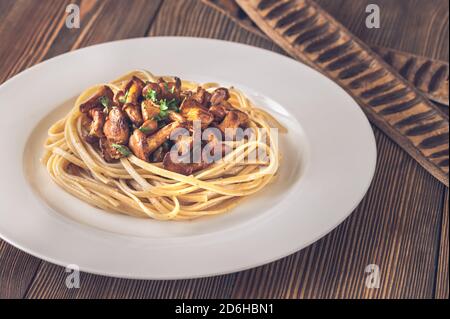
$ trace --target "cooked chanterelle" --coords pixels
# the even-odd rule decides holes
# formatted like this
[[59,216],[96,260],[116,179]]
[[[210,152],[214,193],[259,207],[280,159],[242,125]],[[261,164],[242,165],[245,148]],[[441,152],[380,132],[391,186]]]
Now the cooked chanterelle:
[[[170,152],[177,152],[185,154],[193,148],[193,133],[194,121],[198,121],[201,131],[213,126],[222,132],[222,136],[212,135],[207,140],[200,143],[202,148],[208,143],[221,143],[219,149],[226,154],[227,147],[222,143],[226,128],[233,128],[246,127],[248,119],[247,115],[233,107],[228,101],[230,97],[229,91],[225,88],[217,88],[212,93],[199,86],[195,92],[187,90],[183,91],[181,87],[181,80],[176,77],[171,81],[166,81],[161,78],[156,82],[145,82],[134,75],[131,80],[126,83],[121,90],[115,93],[107,86],[102,87],[84,103],[80,105],[80,111],[84,114],[83,125],[85,140],[96,148],[100,150],[103,157],[107,162],[114,162],[133,153],[139,159],[149,162],[161,162],[164,168],[181,174],[188,175],[205,168],[211,164],[206,162],[192,163],[185,161],[174,162]],[[181,135],[173,141],[170,138],[172,133],[179,128],[184,128],[190,135]]]

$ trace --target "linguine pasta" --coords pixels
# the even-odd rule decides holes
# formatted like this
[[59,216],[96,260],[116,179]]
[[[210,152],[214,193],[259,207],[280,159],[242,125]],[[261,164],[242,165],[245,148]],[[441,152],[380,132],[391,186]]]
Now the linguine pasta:
[[[254,138],[227,143],[232,149],[226,156],[204,169],[187,176],[165,169],[161,163],[153,163],[145,161],[131,154],[112,163],[104,160],[98,149],[84,140],[82,132],[82,114],[79,108],[80,104],[87,100],[100,86],[106,85],[115,93],[121,90],[121,85],[135,75],[144,81],[155,81],[156,77],[146,71],[133,71],[109,83],[91,87],[84,91],[77,99],[73,107],[67,116],[53,124],[48,131],[48,137],[44,146],[46,151],[43,161],[52,179],[67,192],[94,206],[110,212],[116,212],[139,217],[145,217],[160,220],[186,220],[208,215],[214,215],[224,213],[239,204],[240,200],[261,190],[274,179],[280,164],[277,142],[271,134],[262,134],[261,130],[269,131],[276,127],[280,133],[285,129],[268,113],[254,106],[241,92],[234,88],[229,89],[230,96],[229,101],[234,108],[248,115],[250,128],[254,129]],[[182,90],[194,90],[199,84],[182,80]],[[252,152],[264,153],[264,159],[247,160]],[[209,92],[219,87],[216,83],[206,83],[201,86]]]

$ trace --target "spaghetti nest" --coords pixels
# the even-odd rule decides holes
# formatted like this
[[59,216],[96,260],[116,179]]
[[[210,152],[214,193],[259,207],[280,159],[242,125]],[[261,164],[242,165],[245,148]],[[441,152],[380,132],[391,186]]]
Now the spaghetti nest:
[[[49,128],[43,161],[52,179],[67,192],[88,203],[109,212],[116,212],[138,217],[154,218],[160,220],[184,220],[226,212],[237,205],[244,198],[259,191],[273,180],[279,168],[279,154],[277,141],[272,134],[262,134],[262,130],[269,133],[276,127],[281,134],[285,130],[270,114],[256,107],[239,91],[234,88],[229,88],[229,102],[232,107],[248,116],[247,127],[252,129],[252,138],[245,137],[237,141],[223,141],[230,149],[223,158],[215,161],[203,169],[189,175],[185,175],[166,169],[162,162],[153,162],[140,159],[131,152],[125,156],[112,162],[105,160],[97,146],[87,142],[83,130],[83,114],[79,107],[101,87],[107,86],[116,94],[122,90],[124,84],[135,76],[147,83],[155,83],[158,79],[147,71],[133,71],[109,83],[90,87],[81,94],[68,114]],[[184,92],[194,91],[200,84],[182,80],[181,87]],[[205,83],[200,86],[210,93],[219,87],[216,83]],[[265,154],[264,158],[248,160],[255,151]]]

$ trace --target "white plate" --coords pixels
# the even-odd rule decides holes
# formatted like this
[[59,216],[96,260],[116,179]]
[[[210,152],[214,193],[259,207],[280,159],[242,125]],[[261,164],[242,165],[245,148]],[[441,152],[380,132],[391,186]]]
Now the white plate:
[[[312,69],[289,58],[264,50],[240,44],[207,39],[163,37],[134,39],[97,45],[62,55],[28,69],[0,86],[0,122],[2,178],[0,182],[0,235],[6,241],[31,254],[60,265],[76,264],[86,272],[129,278],[158,279],[192,278],[233,272],[257,266],[281,258],[307,246],[326,234],[344,220],[358,204],[369,187],[376,165],[376,148],[373,133],[365,116],[356,103],[337,85]],[[199,81],[213,81],[240,88],[257,104],[271,112],[288,128],[289,134],[280,137],[283,160],[278,180],[228,214],[187,222],[161,222],[110,214],[94,208],[64,192],[52,182],[39,161],[43,153],[42,146],[48,126],[67,112],[76,96],[86,87],[111,80],[132,69],[147,69],[156,74],[178,75],[182,78]]]

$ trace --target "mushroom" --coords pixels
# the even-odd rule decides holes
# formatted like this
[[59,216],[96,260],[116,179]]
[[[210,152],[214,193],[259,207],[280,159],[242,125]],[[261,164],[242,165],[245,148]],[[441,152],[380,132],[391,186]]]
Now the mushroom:
[[125,93],[121,90],[117,92],[116,93],[113,100],[115,105],[118,106],[122,107],[125,101]]
[[159,106],[154,103],[153,101],[149,100],[143,100],[141,104],[141,109],[144,122],[145,121],[153,119],[160,114],[160,110]]
[[191,98],[198,102],[201,106],[206,107],[208,107],[211,99],[211,94],[203,88],[201,87],[197,87],[197,89],[196,93],[191,96]]
[[180,161],[174,160],[179,157],[176,151],[172,150],[166,153],[163,160],[163,167],[167,170],[188,176],[209,166],[209,164],[205,162],[195,163],[184,163]]
[[86,141],[92,144],[98,141],[98,139],[104,136],[103,131],[106,116],[103,110],[96,108],[89,110],[89,115],[92,119],[90,126],[88,135],[86,137]]
[[179,135],[176,140],[174,149],[177,150],[179,155],[188,154],[190,153],[188,152],[192,149],[193,145],[193,137],[188,135]]
[[169,151],[169,146],[167,142],[165,142],[157,149],[153,152],[151,158],[152,156],[151,161],[155,163],[162,162],[166,153]]
[[148,136],[152,134],[156,131],[158,130],[158,122],[155,120],[148,120],[144,122],[139,129],[142,132],[147,136]]
[[181,81],[178,77],[174,77],[174,81],[172,82],[167,82],[162,78],[161,77],[158,81],[158,85],[160,89],[161,95],[160,99],[165,99],[168,101],[175,99],[178,103],[181,99]]
[[[143,122],[143,117],[139,105],[139,101],[145,84],[142,80],[135,76],[133,76],[131,80],[126,84],[124,88],[125,93],[122,98],[122,94],[116,94],[116,100],[118,100],[121,106],[123,101],[122,109],[128,116],[131,122],[138,128]],[[121,95],[118,98],[117,95]]]
[[227,101],[229,98],[230,97],[228,89],[224,88],[217,88],[212,94],[211,99],[211,101],[210,99],[212,105],[216,105],[219,104],[224,101]]
[[182,123],[186,122],[186,120],[183,116],[178,113],[173,111],[169,111],[168,114],[168,118],[172,121],[174,121]]
[[[120,152],[119,149],[116,144],[104,137],[101,137],[99,143],[100,149],[102,153],[103,158],[108,162],[113,162],[116,160],[126,156],[126,154]],[[118,145],[120,146],[126,149],[125,146]]]
[[[158,83],[151,82],[147,82],[142,91],[142,95],[148,99],[159,100],[162,98],[162,91]],[[153,93],[150,92],[154,91],[153,92]]]
[[114,95],[111,89],[107,86],[102,86],[98,91],[85,102],[80,105],[80,112],[84,113],[90,119],[88,133],[85,138],[87,142],[92,144],[98,141],[103,135],[103,128],[105,121],[105,115],[103,110],[106,106],[110,106]]
[[228,110],[224,107],[221,105],[214,105],[209,108],[209,112],[214,115],[214,121],[216,122],[220,122],[224,119],[226,115]]
[[181,101],[181,81],[178,77],[174,77],[174,81],[170,82],[165,81],[163,78],[159,78],[157,83],[151,82],[146,83],[146,84],[142,91],[142,95],[148,99],[152,99],[153,101],[157,101],[162,99],[166,99],[168,101],[175,99],[177,102]]
[[[237,128],[246,126],[248,119],[248,117],[245,113],[235,110],[231,111],[229,111],[221,123],[217,125],[217,129],[218,128],[225,134],[231,132],[232,132],[232,136],[233,140],[236,134],[236,130]],[[225,136],[228,137],[230,136]]]
[[80,112],[84,113],[88,113],[91,109],[98,108],[103,109],[104,107],[103,103],[102,102],[102,98],[105,98],[107,103],[112,104],[111,102],[113,101],[114,95],[113,91],[107,86],[106,85],[101,87],[98,91],[85,102],[79,105]]
[[134,104],[138,104],[139,97],[141,96],[145,84],[142,80],[135,76],[133,76],[131,80],[125,85],[124,89],[125,95],[125,99],[124,103],[126,104],[130,103]]
[[209,163],[219,160],[222,158],[232,150],[232,148],[221,141],[223,140],[222,133],[215,128],[210,131],[204,131],[203,134],[207,134],[207,144],[203,147],[202,152],[202,156],[203,160]]
[[129,128],[128,120],[124,112],[115,106],[109,113],[103,128],[103,132],[107,139],[113,143],[126,145],[128,143],[129,133],[130,133]]
[[135,126],[135,127],[139,127],[144,122],[140,107],[136,104],[130,103],[128,103],[124,105],[122,109],[124,110],[130,120]]
[[172,132],[176,129],[182,127],[182,124],[178,122],[172,122],[159,130],[151,136],[149,137],[143,132],[139,129],[135,129],[129,141],[129,146],[134,155],[143,160],[148,161],[150,155],[155,151],[165,142],[170,138]]
[[172,122],[159,130],[151,136],[147,138],[148,148],[149,153],[152,153],[154,151],[166,141],[170,138],[171,134],[177,129],[183,127],[183,123],[177,122]]
[[213,114],[209,112],[209,110],[201,105],[197,100],[190,98],[185,100],[181,106],[180,110],[180,114],[188,121],[192,122],[197,121],[201,121],[201,128],[203,129],[209,126],[209,125],[214,119]]
[[147,141],[147,137],[141,130],[137,129],[136,129],[131,136],[129,142],[129,146],[134,155],[138,157],[140,159],[146,161],[148,161],[149,154],[150,154]]

